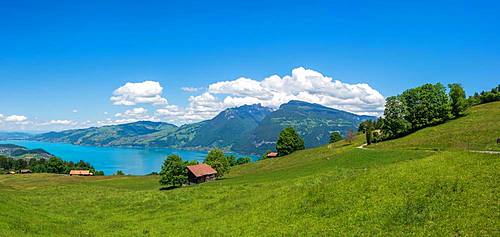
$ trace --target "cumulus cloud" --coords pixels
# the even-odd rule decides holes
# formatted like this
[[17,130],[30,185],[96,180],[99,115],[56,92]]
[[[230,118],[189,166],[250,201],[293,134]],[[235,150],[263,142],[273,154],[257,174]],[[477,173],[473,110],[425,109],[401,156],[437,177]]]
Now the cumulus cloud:
[[168,103],[166,99],[162,97],[163,88],[159,82],[153,81],[146,81],[142,82],[136,83],[129,82],[114,91],[113,96],[109,99],[116,105],[121,105],[132,106],[138,104],[144,104],[163,105]]
[[12,115],[5,117],[4,121],[5,120],[7,122],[25,122],[27,119],[27,117],[20,115]]
[[214,83],[209,86],[208,93],[226,95],[223,101],[224,107],[260,103],[264,106],[276,108],[282,104],[292,100],[300,100],[308,102],[321,104],[326,106],[360,114],[365,114],[378,115],[383,111],[385,99],[380,93],[365,83],[353,84],[344,83],[338,80],[334,80],[330,77],[325,76],[316,71],[300,67],[292,70],[292,74],[281,77],[276,74],[259,81],[242,77],[232,81],[226,81]]
[[72,112],[74,113],[78,113],[78,110],[77,109],[73,109]]
[[156,110],[157,114],[171,121],[181,123],[198,121],[212,118],[224,109],[243,105],[258,104],[277,109],[280,105],[293,100],[301,100],[347,111],[359,114],[374,115],[380,115],[384,110],[385,99],[379,92],[365,83],[351,84],[335,80],[316,71],[300,67],[292,70],[292,74],[281,77],[276,74],[260,80],[241,77],[231,81],[223,81],[214,83],[208,86],[208,91],[196,96],[189,96],[189,104],[185,109],[174,105],[169,105]]

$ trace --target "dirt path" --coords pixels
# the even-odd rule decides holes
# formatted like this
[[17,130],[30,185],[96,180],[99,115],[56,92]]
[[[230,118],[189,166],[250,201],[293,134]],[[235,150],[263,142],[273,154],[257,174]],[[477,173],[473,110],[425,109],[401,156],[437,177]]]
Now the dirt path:
[[[479,150],[469,150],[468,152],[478,153],[489,154],[500,154],[500,151],[495,151]],[[362,149],[366,150],[370,148],[365,147],[368,145],[365,143],[355,148]]]
[[365,147],[368,145],[366,144],[368,143],[365,143],[355,148],[362,149],[369,149]]
[[473,150],[468,151],[470,152],[477,153],[492,154],[500,154],[500,151],[489,151]]

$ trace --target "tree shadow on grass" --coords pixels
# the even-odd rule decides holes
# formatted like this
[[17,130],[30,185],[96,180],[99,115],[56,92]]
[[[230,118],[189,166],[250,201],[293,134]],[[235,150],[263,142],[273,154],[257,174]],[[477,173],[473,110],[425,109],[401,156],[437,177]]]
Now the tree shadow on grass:
[[164,191],[176,189],[181,187],[177,186],[169,186],[167,187],[163,187],[159,188],[160,191]]

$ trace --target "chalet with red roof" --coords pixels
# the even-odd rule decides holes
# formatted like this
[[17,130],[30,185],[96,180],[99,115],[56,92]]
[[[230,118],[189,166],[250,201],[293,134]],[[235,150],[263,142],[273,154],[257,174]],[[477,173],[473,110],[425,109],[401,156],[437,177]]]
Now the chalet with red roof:
[[93,172],[92,174],[89,170],[71,170],[70,172],[70,176],[75,176],[73,175],[80,176],[93,176]]
[[206,164],[199,164],[197,165],[193,165],[187,166],[188,172],[188,179],[189,183],[200,183],[208,181],[213,180],[216,178],[217,171],[210,166]]
[[267,154],[267,158],[273,158],[278,157],[278,153],[276,152],[270,152]]

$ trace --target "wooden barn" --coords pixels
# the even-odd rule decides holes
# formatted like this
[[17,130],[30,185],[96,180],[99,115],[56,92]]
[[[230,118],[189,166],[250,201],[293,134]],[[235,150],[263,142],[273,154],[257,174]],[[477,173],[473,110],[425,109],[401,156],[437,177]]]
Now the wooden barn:
[[276,152],[270,152],[267,154],[267,158],[273,158],[278,157],[278,153]]
[[33,172],[29,169],[21,169],[20,172],[22,174],[29,174]]
[[208,181],[213,180],[216,178],[217,171],[210,166],[206,164],[199,164],[197,165],[193,165],[187,166],[188,172],[188,179],[189,183],[200,183]]
[[93,176],[93,172],[92,174],[89,170],[71,170],[70,172],[70,176],[75,176],[73,175],[80,176]]

